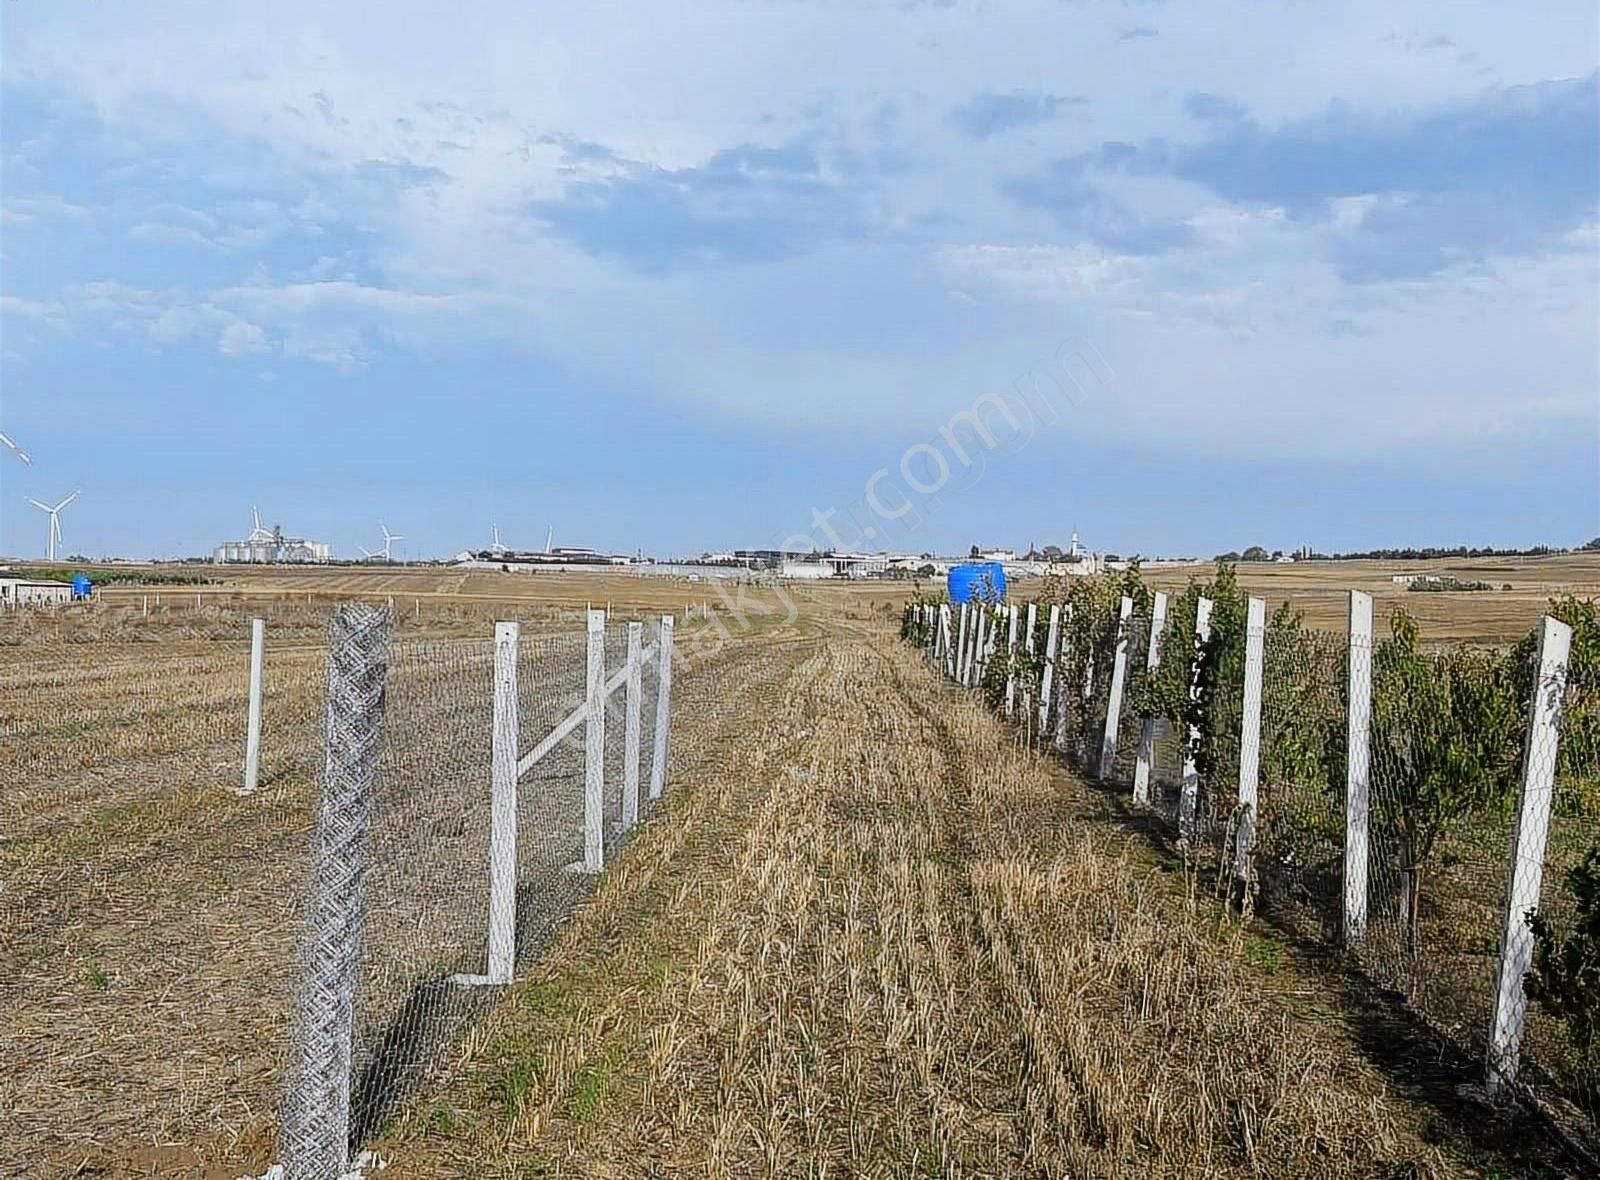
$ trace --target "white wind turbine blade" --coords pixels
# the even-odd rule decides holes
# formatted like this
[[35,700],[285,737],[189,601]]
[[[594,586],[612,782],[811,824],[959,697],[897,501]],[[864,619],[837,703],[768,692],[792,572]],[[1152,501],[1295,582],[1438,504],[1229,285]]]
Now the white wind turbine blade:
[[3,432],[0,432],[0,444],[10,449],[23,463],[31,465],[32,460],[28,453],[21,448],[15,441]]
[[377,556],[377,554],[368,550],[363,546],[358,546],[361,552],[366,559],[371,559]]
[[76,499],[81,492],[76,490],[55,506],[51,511],[58,512]]
[[49,513],[54,511],[50,506],[30,497],[29,496],[28,502],[33,505]]

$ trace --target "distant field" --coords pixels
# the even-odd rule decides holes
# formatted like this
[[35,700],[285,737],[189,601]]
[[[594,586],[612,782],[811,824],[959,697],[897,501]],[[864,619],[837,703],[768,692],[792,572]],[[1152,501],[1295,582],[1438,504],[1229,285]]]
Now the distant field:
[[[1309,626],[1341,631],[1345,624],[1348,590],[1361,590],[1373,595],[1375,619],[1381,628],[1394,610],[1402,607],[1419,621],[1425,639],[1502,643],[1517,640],[1537,622],[1552,597],[1571,593],[1585,597],[1600,596],[1600,552],[1540,558],[1487,558],[1474,560],[1311,562],[1287,564],[1241,564],[1238,568],[1241,585],[1251,593],[1267,598],[1270,609],[1287,600],[1304,615]],[[1491,583],[1494,591],[1415,593],[1392,580],[1396,575],[1423,573]],[[1202,565],[1147,570],[1147,581],[1160,589],[1181,589],[1194,577],[1211,578],[1215,565]]]
[[[441,567],[344,567],[284,566],[253,568],[236,567],[197,567],[194,571],[214,580],[209,585],[164,587],[110,586],[101,592],[107,600],[139,600],[159,592],[163,602],[225,597],[267,600],[366,598],[393,598],[399,610],[443,604],[500,603],[581,610],[590,605],[630,611],[680,612],[707,602],[714,606],[721,601],[717,589],[707,581],[605,572],[518,574]],[[748,587],[745,599],[775,603],[774,596]],[[729,585],[724,592],[736,598],[737,588]]]
[[[1402,607],[1419,621],[1424,638],[1439,641],[1464,641],[1499,644],[1515,641],[1535,625],[1552,597],[1569,594],[1585,597],[1600,597],[1600,552],[1537,558],[1488,558],[1475,560],[1306,562],[1279,564],[1242,564],[1237,567],[1241,585],[1250,593],[1267,599],[1270,610],[1288,600],[1314,629],[1344,630],[1349,589],[1361,590],[1373,595],[1375,619],[1382,630],[1395,608]],[[828,586],[813,592],[866,606],[897,606],[921,591],[943,592],[943,579],[924,579],[917,582],[856,583],[843,587]],[[1157,589],[1180,591],[1193,580],[1209,580],[1216,574],[1214,562],[1144,568],[1144,580]],[[1396,575],[1423,573],[1491,583],[1495,590],[1468,592],[1412,592],[1392,580]],[[1024,599],[1035,593],[1040,583],[1027,578],[1017,583],[1014,591]]]
[[[1490,558],[1474,560],[1313,562],[1286,564],[1243,564],[1238,567],[1242,586],[1268,600],[1271,609],[1288,600],[1313,628],[1343,629],[1349,589],[1371,593],[1380,627],[1398,606],[1413,614],[1428,639],[1496,643],[1512,642],[1534,625],[1550,598],[1560,595],[1600,596],[1600,552],[1540,558]],[[398,610],[422,611],[444,604],[493,612],[493,605],[580,610],[589,604],[639,612],[675,611],[721,602],[717,583],[615,572],[517,574],[438,567],[205,567],[184,569],[215,580],[200,587],[107,587],[102,594],[109,603],[135,601],[158,593],[163,603],[214,602],[219,596],[240,602],[393,597]],[[791,584],[785,591],[794,601],[851,606],[869,612],[895,608],[916,594],[943,591],[944,580],[935,578],[899,581]],[[1492,591],[1428,593],[1412,592],[1392,580],[1396,575],[1424,573],[1491,583]],[[1180,590],[1193,579],[1214,577],[1215,564],[1146,567],[1145,580],[1159,589]],[[773,590],[747,585],[744,600],[781,608]],[[1033,591],[1025,579],[1016,588],[1024,597]],[[740,589],[729,583],[722,591],[735,598]]]

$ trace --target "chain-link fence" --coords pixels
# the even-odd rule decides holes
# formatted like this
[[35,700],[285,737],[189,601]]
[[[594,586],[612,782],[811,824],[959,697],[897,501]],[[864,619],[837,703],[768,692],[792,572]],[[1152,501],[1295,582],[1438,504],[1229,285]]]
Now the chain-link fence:
[[[1123,577],[1052,588],[1034,614],[1061,618],[1059,646],[1028,668],[1035,693],[1050,699],[1043,740],[1088,778],[1133,795],[1193,865],[1215,864],[1219,889],[1304,937],[1348,952],[1372,980],[1401,994],[1412,1009],[1461,1049],[1492,1063],[1491,1087],[1515,1075],[1593,1136],[1600,1090],[1600,631],[1594,603],[1557,603],[1561,616],[1511,650],[1422,644],[1410,619],[1398,614],[1385,635],[1373,633],[1370,599],[1354,594],[1347,635],[1313,631],[1285,609],[1267,621],[1265,603],[1251,603],[1228,581],[1172,597],[1146,594]],[[944,654],[910,613],[905,624],[944,671]]]
[[[583,865],[591,826],[607,862],[666,785],[670,698],[661,695],[660,651],[672,649],[670,624],[657,619],[601,623],[597,653],[606,720],[598,751],[599,811],[586,808],[590,644],[579,619],[529,611],[509,662],[501,657],[502,630],[476,614],[425,624],[422,609],[282,607],[264,621],[256,788],[245,790],[253,615],[225,604],[165,604],[55,614],[21,611],[0,616],[0,1001],[9,1016],[0,1047],[0,1106],[11,1115],[0,1165],[23,1174],[131,1158],[137,1143],[276,1138],[278,1115],[296,1131],[281,1138],[287,1175],[327,1175],[439,1070],[444,1050],[516,972],[530,964],[596,879]],[[496,904],[505,912],[508,962],[496,967]],[[500,793],[502,747],[509,748],[514,795]],[[735,646],[723,662],[738,677],[749,653]],[[340,703],[367,710],[366,723],[341,715]],[[511,719],[509,741],[496,741],[501,718]]]

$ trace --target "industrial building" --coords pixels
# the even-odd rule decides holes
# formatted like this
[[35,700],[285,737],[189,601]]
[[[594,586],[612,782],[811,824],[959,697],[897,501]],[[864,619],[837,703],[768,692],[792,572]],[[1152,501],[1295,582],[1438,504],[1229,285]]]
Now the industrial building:
[[218,563],[312,563],[327,562],[332,559],[332,549],[328,543],[286,536],[278,524],[269,529],[262,527],[258,511],[252,509],[254,527],[245,539],[223,542],[214,549],[213,560]]
[[8,609],[25,606],[46,606],[70,603],[74,598],[74,587],[71,583],[6,577],[0,577],[0,609]]

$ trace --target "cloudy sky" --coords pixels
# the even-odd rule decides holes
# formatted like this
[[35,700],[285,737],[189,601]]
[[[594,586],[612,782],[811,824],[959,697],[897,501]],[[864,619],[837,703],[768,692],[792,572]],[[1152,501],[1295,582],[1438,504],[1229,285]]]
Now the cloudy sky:
[[1070,410],[957,479],[887,542],[914,551],[1063,540],[1074,527],[1100,549],[1208,553],[1255,543],[1345,549],[1395,543],[1578,543],[1600,532],[1596,6],[1585,0],[1519,8],[1499,3],[967,2],[760,0],[682,4],[62,4],[23,0],[2,11],[3,222],[0,226],[0,427],[32,453],[32,466],[0,451],[0,552],[38,553],[45,521],[24,499],[83,494],[62,516],[69,551],[194,553],[248,529],[250,507],[350,554],[385,522],[422,555],[502,537],[661,552],[775,543],[855,500],[878,468],[896,485],[902,456],[987,392],[1006,395],[1055,356],[1092,357]]

